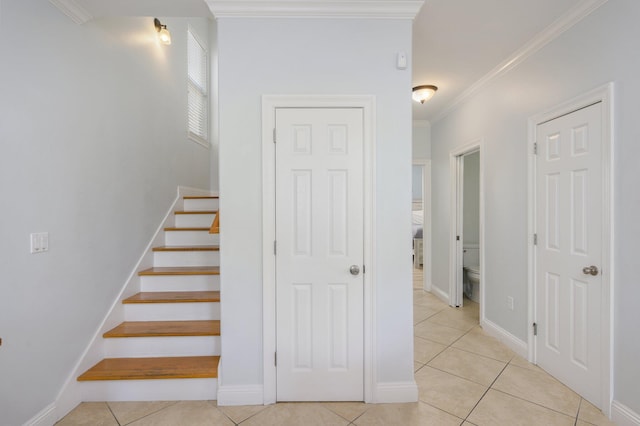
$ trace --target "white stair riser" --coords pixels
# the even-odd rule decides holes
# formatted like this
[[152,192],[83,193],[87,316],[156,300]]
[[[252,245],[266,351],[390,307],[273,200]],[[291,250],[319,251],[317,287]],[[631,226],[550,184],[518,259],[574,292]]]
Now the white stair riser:
[[220,336],[177,336],[173,337],[148,337],[108,338],[104,339],[105,343],[105,358],[144,357],[194,356],[201,356],[220,355],[221,351],[220,340]]
[[184,211],[199,211],[218,210],[219,203],[219,199],[185,199],[183,204],[184,208]]
[[80,382],[80,389],[83,401],[89,402],[94,401],[169,401],[192,400],[217,400],[217,379],[158,379],[156,380],[128,380],[94,381]]
[[219,266],[220,262],[220,258],[219,251],[156,251],[154,254],[154,267],[169,267],[192,266]]
[[175,227],[211,227],[216,214],[175,214]]
[[125,321],[171,321],[204,320],[220,320],[220,304],[216,302],[199,302],[197,303],[155,303],[133,304],[124,304]]
[[219,244],[219,234],[211,234],[207,231],[165,231],[165,245],[170,246],[181,246],[204,245],[215,245]]
[[178,275],[176,276],[141,276],[141,291],[146,292],[179,291],[220,291],[220,275]]

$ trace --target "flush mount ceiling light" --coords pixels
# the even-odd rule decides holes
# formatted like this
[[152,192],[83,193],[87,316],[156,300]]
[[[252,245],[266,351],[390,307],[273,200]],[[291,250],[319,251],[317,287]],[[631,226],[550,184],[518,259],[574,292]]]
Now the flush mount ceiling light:
[[412,96],[413,100],[422,104],[431,98],[435,93],[439,89],[433,85],[421,85],[413,88],[412,92]]
[[170,45],[171,43],[171,37],[170,33],[167,29],[166,25],[161,24],[161,22],[156,18],[154,18],[154,25],[158,34],[158,35],[160,42],[166,45]]

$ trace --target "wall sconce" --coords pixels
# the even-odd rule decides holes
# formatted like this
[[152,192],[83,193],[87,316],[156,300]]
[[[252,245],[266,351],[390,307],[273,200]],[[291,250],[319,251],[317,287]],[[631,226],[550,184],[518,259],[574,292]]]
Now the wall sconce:
[[422,85],[420,86],[413,87],[412,93],[412,97],[416,102],[420,102],[422,104],[431,98],[435,93],[439,89],[433,85]]
[[158,37],[160,41],[160,42],[166,45],[170,45],[171,43],[171,37],[170,33],[167,29],[166,25],[161,24],[161,22],[156,18],[154,18],[154,25],[158,33]]

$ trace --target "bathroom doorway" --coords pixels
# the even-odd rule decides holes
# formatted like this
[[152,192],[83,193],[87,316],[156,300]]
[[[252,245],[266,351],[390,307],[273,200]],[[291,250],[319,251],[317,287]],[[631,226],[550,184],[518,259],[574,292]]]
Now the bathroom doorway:
[[451,224],[450,285],[449,304],[454,307],[460,307],[467,305],[479,304],[480,318],[482,314],[482,303],[484,291],[483,244],[483,199],[481,141],[477,140],[451,153],[451,207],[452,219]]

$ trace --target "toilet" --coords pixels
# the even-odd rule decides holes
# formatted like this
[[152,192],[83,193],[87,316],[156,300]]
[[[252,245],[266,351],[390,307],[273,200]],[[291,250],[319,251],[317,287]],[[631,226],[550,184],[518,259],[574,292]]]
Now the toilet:
[[469,245],[463,247],[463,268],[465,273],[464,276],[464,294],[473,301],[479,303],[480,285],[479,249],[478,245]]

